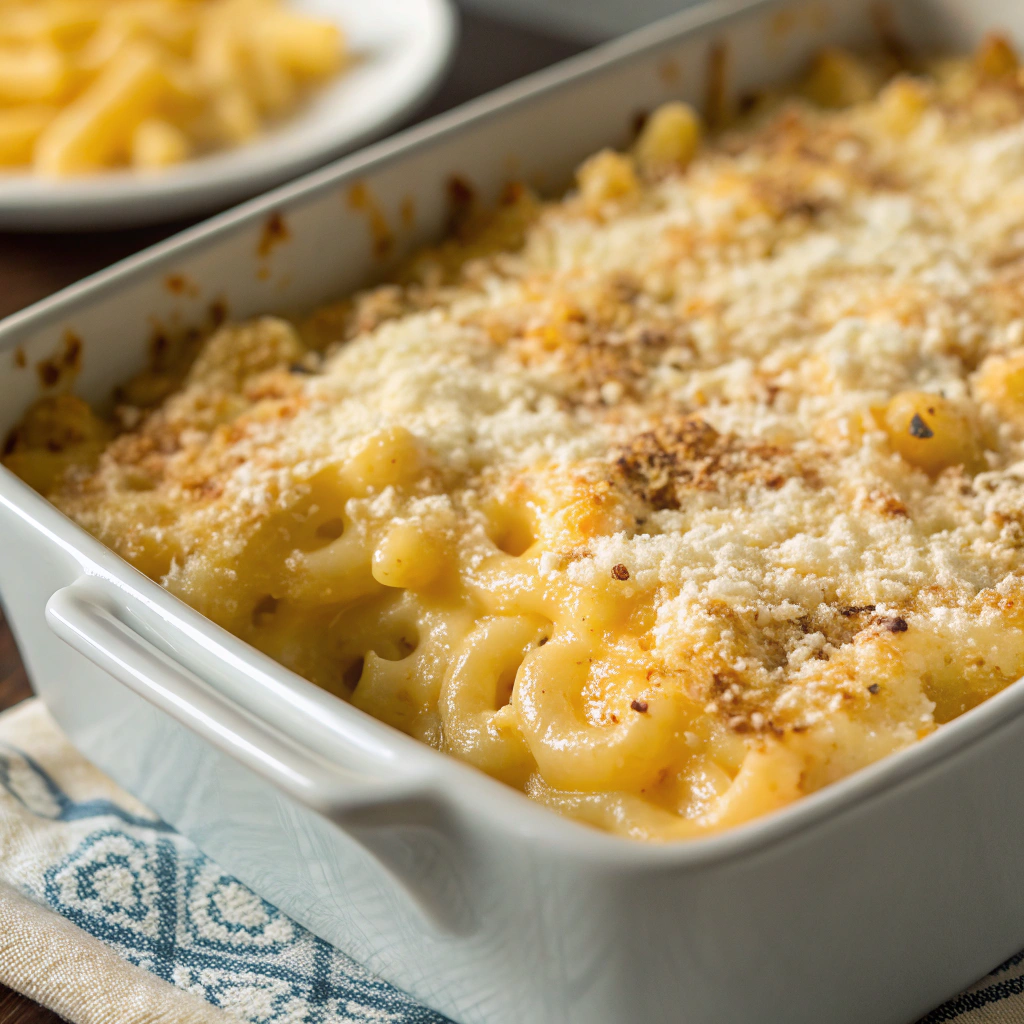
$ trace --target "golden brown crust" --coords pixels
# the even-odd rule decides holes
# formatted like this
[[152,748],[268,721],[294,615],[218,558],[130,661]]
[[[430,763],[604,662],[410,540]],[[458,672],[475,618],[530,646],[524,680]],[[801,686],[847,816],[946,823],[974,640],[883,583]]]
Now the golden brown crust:
[[[215,331],[189,369],[150,374],[125,389],[115,429],[71,407],[41,406],[9,442],[8,464],[26,474],[50,445],[61,449],[37,479],[63,510],[206,614],[315,680],[429,742],[458,749],[440,710],[461,634],[494,618],[519,616],[559,646],[570,633],[591,646],[593,669],[570,699],[595,733],[679,718],[633,796],[685,820],[704,821],[715,800],[752,763],[777,793],[808,792],[917,739],[1024,673],[1024,273],[1024,103],[1021,78],[997,44],[987,56],[888,83],[877,97],[826,112],[791,99],[764,118],[709,141],[688,165],[644,167],[636,155],[604,152],[583,166],[581,190],[544,206],[520,188],[489,218],[458,187],[456,236],[417,258],[392,282],[317,311],[297,326],[271,317]],[[840,100],[882,77],[833,53],[813,68],[810,91]],[[584,815],[588,803],[519,767],[498,769],[542,799]],[[516,725],[515,712],[501,709],[495,736]],[[656,123],[688,125],[680,111]],[[689,135],[664,152],[685,153]]]

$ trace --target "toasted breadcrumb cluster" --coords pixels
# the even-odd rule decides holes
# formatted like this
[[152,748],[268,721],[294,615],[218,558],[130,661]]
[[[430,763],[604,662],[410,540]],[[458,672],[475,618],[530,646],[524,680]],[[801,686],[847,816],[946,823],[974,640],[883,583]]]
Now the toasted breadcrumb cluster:
[[[630,609],[616,628],[635,636],[647,677],[621,713],[596,683],[579,695],[581,714],[596,726],[622,715],[656,713],[660,687],[678,690],[699,709],[702,725],[678,732],[679,746],[786,752],[798,760],[797,790],[807,793],[925,735],[1024,674],[1024,75],[1006,41],[992,37],[972,59],[939,61],[902,73],[837,50],[821,54],[795,95],[768,97],[731,129],[701,142],[699,119],[681,103],[653,114],[632,153],[602,152],[581,166],[577,190],[546,204],[519,187],[474,233],[417,256],[399,282],[370,290],[295,323],[271,318],[220,328],[182,377],[146,378],[126,388],[117,423],[100,423],[69,396],[40,403],[9,443],[6,461],[74,519],[186,601],[321,684],[358,700],[359,671],[344,680],[336,659],[276,640],[256,626],[289,601],[264,553],[287,515],[312,516],[309,495],[328,468],[363,459],[379,437],[409,465],[391,477],[367,469],[344,502],[344,528],[374,552],[396,522],[421,532],[470,593],[497,548],[529,567],[553,594],[622,594]],[[704,813],[699,779],[662,781],[643,797],[685,819]],[[429,701],[395,723],[444,748],[445,730]],[[257,574],[270,601],[258,615],[239,598],[239,576]],[[586,817],[586,811],[533,778],[529,793]],[[281,563],[305,565],[283,540]],[[442,569],[411,591],[441,587]],[[732,776],[742,755],[718,758]]]

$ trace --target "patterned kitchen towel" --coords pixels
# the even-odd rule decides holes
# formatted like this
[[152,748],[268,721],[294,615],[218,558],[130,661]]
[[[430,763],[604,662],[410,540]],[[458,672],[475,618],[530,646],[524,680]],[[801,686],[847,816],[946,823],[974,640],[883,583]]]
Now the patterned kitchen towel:
[[424,1007],[299,926],[219,868],[189,842],[77,755],[38,700],[30,700],[0,715],[0,982],[46,1005],[75,1024],[233,1024],[234,1020],[265,1024],[445,1024],[448,1019]]
[[[32,700],[0,715],[0,982],[27,995],[76,1024],[228,1024],[238,1020],[258,1024],[451,1024],[302,928],[224,872],[185,839],[96,770],[71,748],[40,702]],[[928,1015],[920,1024],[1024,1024],[1024,951],[965,992]]]

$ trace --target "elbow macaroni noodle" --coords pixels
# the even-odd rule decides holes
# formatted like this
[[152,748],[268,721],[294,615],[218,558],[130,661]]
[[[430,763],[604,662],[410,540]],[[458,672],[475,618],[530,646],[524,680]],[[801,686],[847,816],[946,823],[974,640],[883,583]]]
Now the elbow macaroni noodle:
[[414,258],[401,279],[292,322],[270,317],[221,328],[198,349],[125,385],[113,420],[101,420],[68,393],[41,399],[8,441],[4,463],[135,565],[224,627],[362,710],[578,819],[629,837],[661,840],[701,836],[763,815],[916,741],[1024,673],[1024,250],[1024,81],[1007,43],[994,38],[971,60],[943,61],[914,76],[834,50],[817,58],[796,98],[761,96],[747,119],[705,143],[693,110],[673,103],[652,114],[631,153],[604,151],[581,165],[577,191],[544,205],[519,188],[470,234]]

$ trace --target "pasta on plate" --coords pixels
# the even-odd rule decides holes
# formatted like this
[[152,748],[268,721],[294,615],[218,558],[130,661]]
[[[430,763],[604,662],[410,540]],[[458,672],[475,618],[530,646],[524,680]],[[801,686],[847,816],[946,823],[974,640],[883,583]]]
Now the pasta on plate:
[[148,172],[166,168],[198,155],[247,142],[267,126],[294,112],[313,86],[335,76],[345,64],[344,40],[336,24],[291,11],[278,0],[0,0],[0,168],[29,168],[42,176],[59,178],[124,167]]
[[551,203],[511,187],[500,209],[410,262],[398,279],[294,321],[270,317],[220,328],[175,368],[163,365],[127,384],[109,420],[67,393],[42,399],[8,440],[4,463],[122,556],[213,620],[355,706],[580,820],[630,837],[660,840],[704,836],[783,806],[923,737],[1024,675],[1024,77],[1007,42],[993,37],[971,60],[939,61],[909,74],[837,50],[821,54],[795,96],[760,96],[741,121],[702,141],[699,117],[681,103],[654,112],[630,153],[603,151],[581,165],[576,190]]

